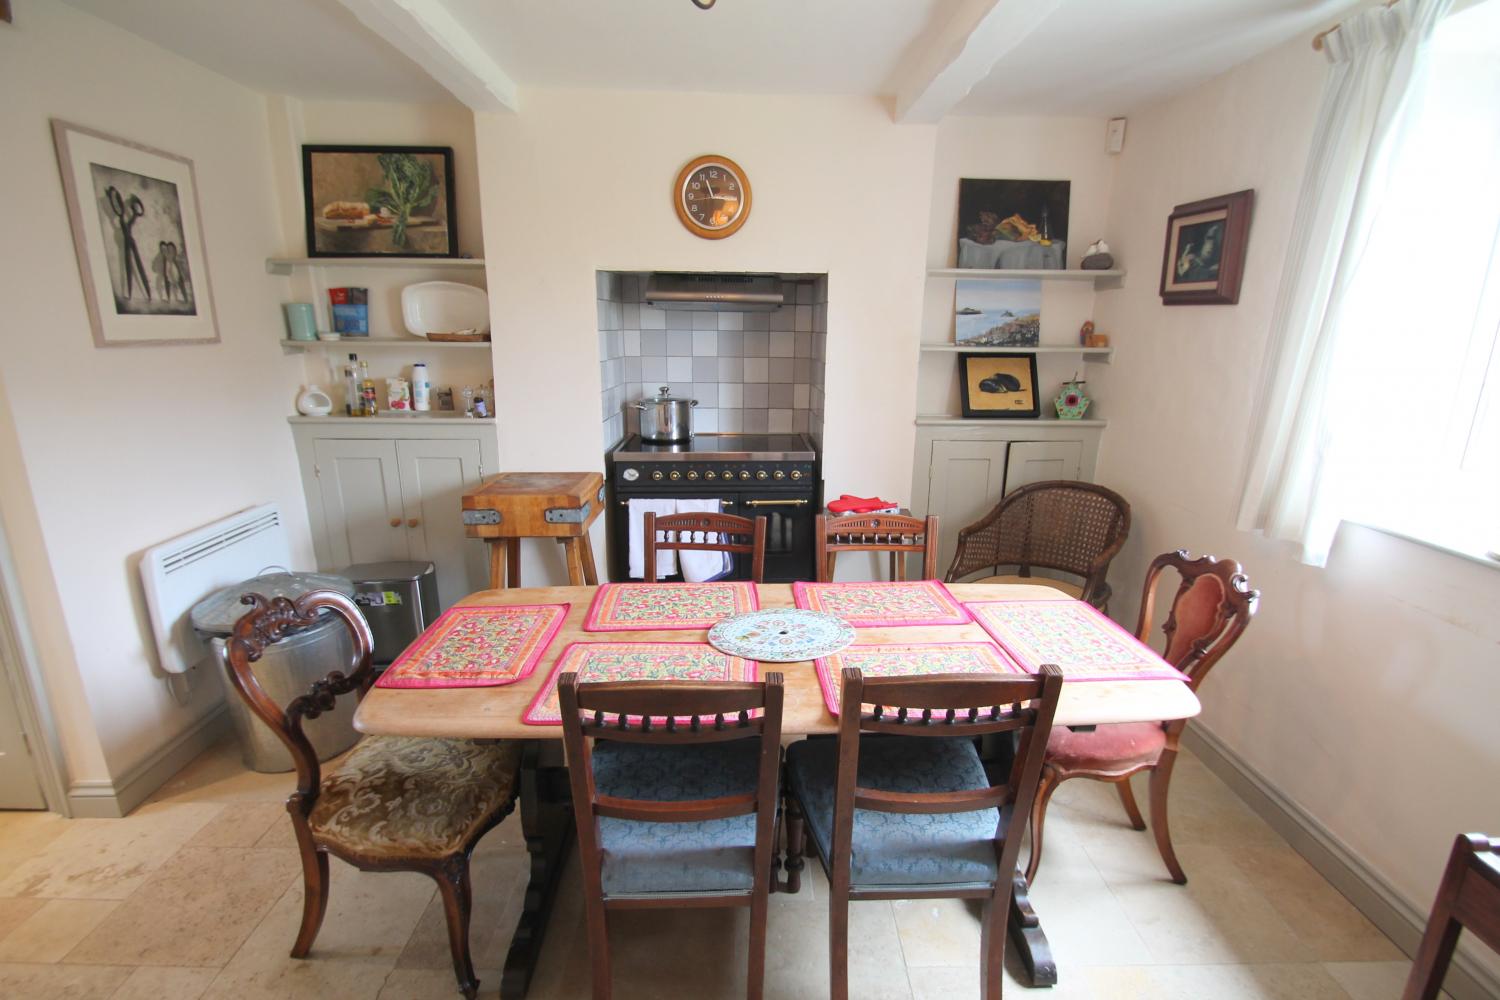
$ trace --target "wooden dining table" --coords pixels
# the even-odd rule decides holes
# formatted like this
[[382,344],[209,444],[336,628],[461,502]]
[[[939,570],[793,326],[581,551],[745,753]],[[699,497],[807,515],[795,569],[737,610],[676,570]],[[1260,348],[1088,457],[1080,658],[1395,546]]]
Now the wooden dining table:
[[[558,655],[572,642],[705,642],[707,630],[585,632],[583,623],[598,586],[570,586],[478,591],[456,603],[462,606],[568,603],[569,609],[560,629],[529,677],[505,686],[432,689],[374,687],[363,699],[354,717],[355,728],[370,735],[524,740],[519,791],[520,820],[531,861],[530,881],[503,972],[501,997],[523,998],[539,955],[560,872],[572,839],[570,792],[561,749],[562,727],[527,724],[521,717],[553,670]],[[1185,683],[1175,680],[1065,682],[1053,725],[1079,726],[1189,718],[1199,713],[1199,701]],[[837,733],[837,720],[825,705],[812,661],[762,665],[784,674],[783,736],[794,737]],[[1012,940],[1036,986],[1054,985],[1057,971],[1022,875],[1016,872],[1010,924]],[[859,628],[857,644],[992,641],[982,627],[972,622],[961,625]],[[947,587],[959,601],[1057,600],[1058,590],[1032,585],[952,584]],[[763,584],[757,587],[761,609],[795,607],[790,584]]]

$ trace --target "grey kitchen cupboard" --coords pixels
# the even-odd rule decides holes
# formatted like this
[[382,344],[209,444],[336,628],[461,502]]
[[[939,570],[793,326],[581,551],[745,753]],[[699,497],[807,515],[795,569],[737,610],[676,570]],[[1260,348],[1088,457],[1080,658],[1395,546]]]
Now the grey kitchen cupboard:
[[466,537],[461,519],[461,495],[499,467],[494,422],[459,418],[388,418],[368,419],[326,418],[291,418],[319,568],[331,572],[353,563],[411,559],[432,561],[436,567],[439,601],[443,608],[488,584],[484,543]]
[[1029,483],[1053,479],[1092,479],[1102,425],[1076,425],[1057,420],[1007,421],[954,421],[926,424],[918,420],[912,484],[912,511],[920,516],[936,513],[940,518],[939,573],[946,573],[956,550],[958,532],[987,514],[1007,492]]

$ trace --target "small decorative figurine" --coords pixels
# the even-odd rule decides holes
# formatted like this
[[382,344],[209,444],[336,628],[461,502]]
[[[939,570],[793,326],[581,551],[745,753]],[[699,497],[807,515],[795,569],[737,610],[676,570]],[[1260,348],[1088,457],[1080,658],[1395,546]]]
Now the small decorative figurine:
[[1108,270],[1113,268],[1114,260],[1107,243],[1102,239],[1096,241],[1087,248],[1080,266],[1084,269],[1095,270]]
[[1079,332],[1079,342],[1081,346],[1091,346],[1090,341],[1094,338],[1095,325],[1092,320],[1083,322]]
[[1085,380],[1076,379],[1076,374],[1073,379],[1064,383],[1060,393],[1054,401],[1059,419],[1072,420],[1082,419],[1091,403],[1091,399],[1084,394],[1083,388]]

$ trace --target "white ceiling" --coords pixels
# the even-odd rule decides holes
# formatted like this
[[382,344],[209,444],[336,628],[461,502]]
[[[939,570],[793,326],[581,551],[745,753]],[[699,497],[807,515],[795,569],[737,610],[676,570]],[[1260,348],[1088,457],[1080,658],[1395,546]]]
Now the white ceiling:
[[[687,0],[442,0],[450,14],[521,89],[531,86],[720,92],[893,95],[899,78],[950,20],[986,6],[981,0],[721,0],[706,13]],[[1007,51],[954,110],[963,114],[1120,115],[1198,83],[1288,38],[1332,23],[1351,0],[1056,0],[1057,8],[1023,42]],[[357,20],[339,0],[66,0],[71,3],[257,90],[326,99],[439,101],[453,98],[421,68]],[[1041,0],[1001,0],[1002,4],[1037,3]]]
[[70,5],[100,17],[199,64],[256,90],[313,98],[446,103],[454,98],[422,69],[358,21],[338,0],[66,0]]

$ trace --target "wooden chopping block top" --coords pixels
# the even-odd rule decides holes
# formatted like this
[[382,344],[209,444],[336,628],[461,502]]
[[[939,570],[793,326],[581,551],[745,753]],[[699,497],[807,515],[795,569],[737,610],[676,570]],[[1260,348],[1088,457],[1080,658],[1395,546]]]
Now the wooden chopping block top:
[[468,537],[484,538],[531,537],[576,537],[582,535],[604,508],[603,476],[595,472],[574,472],[538,473],[514,472],[496,476],[462,497],[463,520]]

